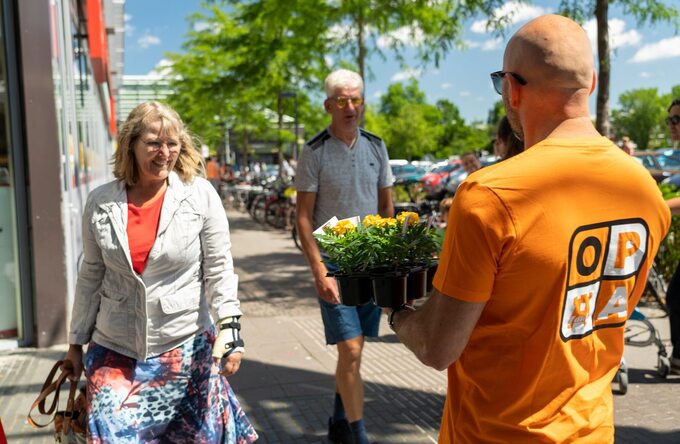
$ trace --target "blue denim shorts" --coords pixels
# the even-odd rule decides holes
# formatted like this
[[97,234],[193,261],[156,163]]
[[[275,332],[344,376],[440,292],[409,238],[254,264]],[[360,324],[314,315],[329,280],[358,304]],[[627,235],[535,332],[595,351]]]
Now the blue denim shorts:
[[360,336],[377,337],[379,332],[379,327],[381,312],[381,308],[370,302],[361,306],[348,306],[341,304],[331,304],[318,297],[325,333],[326,343],[330,345]]
[[[382,312],[381,308],[370,302],[361,306],[349,306],[341,304],[332,304],[325,301],[318,297],[323,321],[326,341],[327,345],[333,345],[339,342],[354,338],[360,336],[377,337],[379,333],[379,329],[380,317]],[[326,263],[326,266],[329,271],[337,271],[337,265],[330,263]],[[322,252],[322,259],[326,259],[329,257]]]

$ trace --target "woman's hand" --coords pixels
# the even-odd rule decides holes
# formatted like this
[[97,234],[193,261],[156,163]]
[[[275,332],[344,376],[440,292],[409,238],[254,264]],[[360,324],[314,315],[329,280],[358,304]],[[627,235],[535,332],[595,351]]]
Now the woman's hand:
[[[65,360],[71,361],[72,365],[71,374],[68,378],[73,381],[78,381],[80,377],[83,370],[83,352],[82,345],[71,344],[66,355]],[[66,368],[62,367],[64,370],[68,370]]]
[[224,376],[230,376],[235,374],[239,370],[242,357],[242,353],[237,351],[236,351],[221,359],[214,358],[215,363],[219,368],[220,364],[220,361],[222,361],[222,367],[219,373]]

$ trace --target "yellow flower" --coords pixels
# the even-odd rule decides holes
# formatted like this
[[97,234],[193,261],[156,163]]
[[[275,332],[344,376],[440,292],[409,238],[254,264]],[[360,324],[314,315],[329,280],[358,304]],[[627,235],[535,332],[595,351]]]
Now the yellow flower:
[[363,222],[362,222],[364,226],[368,228],[373,226],[377,226],[377,223],[382,219],[381,216],[377,215],[368,215],[364,217]]
[[419,216],[417,213],[413,212],[402,212],[397,216],[397,220],[402,224],[404,224],[406,219],[409,218],[409,220],[408,224],[410,225],[414,225],[419,222]]
[[355,225],[351,222],[347,220],[342,220],[337,223],[332,229],[335,235],[339,236],[343,236],[347,233],[355,230],[356,229]]
[[394,218],[381,218],[376,222],[375,226],[379,228],[383,228],[391,226],[396,226],[397,222],[398,221]]

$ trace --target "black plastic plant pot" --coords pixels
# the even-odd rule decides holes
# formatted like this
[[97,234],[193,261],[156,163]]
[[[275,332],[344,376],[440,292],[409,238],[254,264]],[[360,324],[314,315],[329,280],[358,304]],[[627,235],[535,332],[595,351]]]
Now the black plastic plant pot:
[[432,264],[431,264],[427,270],[427,279],[426,292],[430,293],[433,289],[433,284],[432,282],[436,272],[438,268],[438,261],[437,261]]
[[392,272],[383,274],[372,274],[371,277],[373,287],[374,299],[375,304],[381,307],[397,307],[406,303],[407,297],[407,278],[405,274]]
[[411,269],[407,277],[407,293],[408,299],[417,299],[425,297],[427,293],[428,275],[428,268],[423,266],[424,267],[416,267]]
[[337,274],[336,272],[335,276],[338,286],[340,297],[342,304],[349,306],[354,306],[363,305],[371,301],[373,296],[373,288],[371,280],[367,275],[361,276],[347,275]]

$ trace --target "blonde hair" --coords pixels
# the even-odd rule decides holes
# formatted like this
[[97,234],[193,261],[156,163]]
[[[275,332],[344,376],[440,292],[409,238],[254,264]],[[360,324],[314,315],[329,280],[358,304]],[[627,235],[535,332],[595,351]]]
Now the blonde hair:
[[131,111],[126,121],[121,125],[117,139],[117,148],[113,156],[113,174],[116,179],[123,181],[129,186],[135,185],[139,179],[139,173],[134,154],[134,145],[142,134],[153,122],[161,121],[161,131],[165,133],[175,133],[180,143],[180,151],[173,169],[184,183],[190,182],[196,176],[205,176],[204,163],[202,157],[196,148],[192,138],[178,114],[169,106],[156,101],[150,101],[139,104]]
[[343,88],[353,89],[354,88],[358,88],[363,96],[364,83],[361,77],[358,73],[345,69],[340,69],[333,72],[326,77],[324,84],[327,97],[329,98],[334,94],[336,89]]

